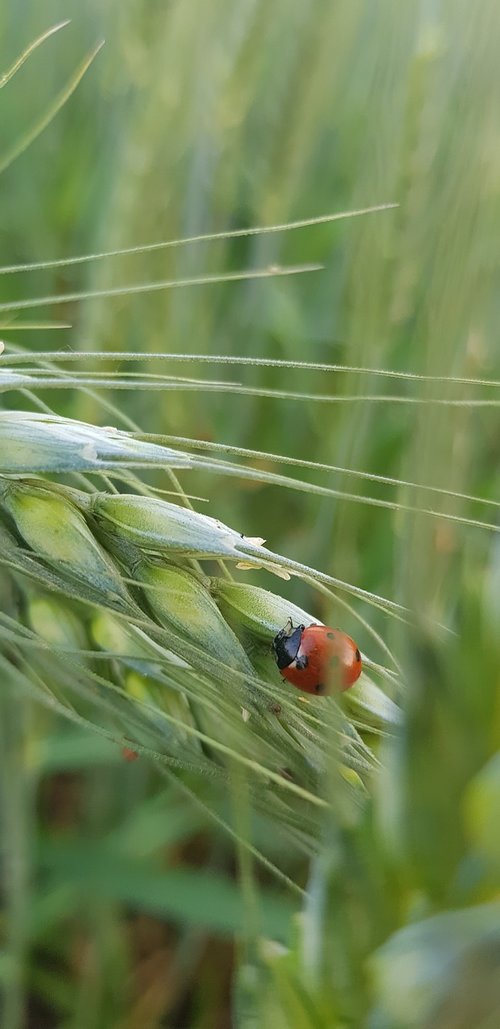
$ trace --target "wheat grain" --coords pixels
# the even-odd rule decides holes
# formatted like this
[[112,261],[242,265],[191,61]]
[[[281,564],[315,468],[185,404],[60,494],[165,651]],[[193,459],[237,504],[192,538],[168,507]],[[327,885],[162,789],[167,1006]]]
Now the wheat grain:
[[[296,806],[315,799],[322,772],[328,768],[333,741],[349,782],[353,802],[364,793],[363,781],[374,772],[375,760],[348,717],[370,731],[394,731],[398,709],[364,676],[352,705],[330,698],[320,710],[282,683],[269,643],[288,619],[309,624],[314,618],[282,597],[259,587],[204,574],[203,564],[216,558],[255,568],[278,558],[287,574],[286,561],[266,550],[261,539],[249,538],[212,517],[151,496],[78,489],[30,474],[113,470],[141,489],[130,469],[139,465],[190,466],[183,453],[137,440],[125,433],[64,419],[10,411],[0,415],[0,559],[24,600],[24,626],[12,637],[13,619],[4,625],[5,638],[14,639],[21,672],[44,703],[57,704],[70,717],[93,722],[103,730],[198,774],[221,778],[228,760],[247,763],[257,806],[279,803],[279,819],[292,835],[300,831],[314,838],[316,819]],[[333,722],[324,714],[335,711]]]

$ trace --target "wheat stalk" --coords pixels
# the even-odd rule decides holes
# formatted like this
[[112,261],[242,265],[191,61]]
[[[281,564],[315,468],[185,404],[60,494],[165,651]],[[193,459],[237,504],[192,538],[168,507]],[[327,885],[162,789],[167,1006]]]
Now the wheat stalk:
[[[234,761],[249,770],[256,803],[266,803],[299,845],[314,846],[317,812],[324,804],[321,781],[335,745],[353,805],[360,804],[377,764],[374,752],[360,736],[354,722],[372,733],[392,731],[398,720],[399,710],[366,674],[345,700],[330,698],[310,703],[281,680],[271,651],[272,638],[288,619],[310,623],[314,618],[277,594],[228,577],[228,567],[267,568],[286,575],[286,560],[212,517],[152,496],[95,489],[87,476],[108,473],[128,477],[136,490],[140,485],[130,469],[138,467],[190,468],[190,457],[180,451],[138,440],[128,433],[47,415],[11,411],[0,414],[0,528],[4,574],[19,598],[17,619],[6,611],[0,625],[3,661],[10,661],[21,686],[60,711],[166,763],[224,782]],[[53,480],[56,474],[78,473],[82,489]],[[225,562],[224,574],[213,576],[213,561]]]

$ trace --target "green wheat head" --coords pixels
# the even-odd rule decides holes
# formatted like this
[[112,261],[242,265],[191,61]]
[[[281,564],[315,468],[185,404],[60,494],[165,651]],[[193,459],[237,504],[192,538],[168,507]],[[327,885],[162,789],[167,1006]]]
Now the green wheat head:
[[[314,618],[279,595],[244,581],[244,569],[265,568],[289,578],[286,559],[207,515],[151,495],[132,468],[188,469],[195,460],[184,452],[140,440],[123,431],[97,428],[62,418],[11,410],[0,415],[0,497],[3,579],[11,603],[2,613],[2,660],[23,689],[75,720],[84,720],[103,733],[174,768],[189,769],[223,782],[234,762],[248,771],[257,803],[276,808],[276,819],[289,831],[316,848],[316,814],[325,803],[321,781],[335,751],[354,806],[360,805],[378,764],[363,735],[391,731],[398,723],[398,709],[366,673],[345,699],[309,702],[281,679],[270,649],[274,635],[288,620],[311,622]],[[88,481],[85,489],[62,484],[53,477],[64,473]],[[108,477],[108,489],[91,488],[92,477]],[[114,476],[137,492],[116,492]]]

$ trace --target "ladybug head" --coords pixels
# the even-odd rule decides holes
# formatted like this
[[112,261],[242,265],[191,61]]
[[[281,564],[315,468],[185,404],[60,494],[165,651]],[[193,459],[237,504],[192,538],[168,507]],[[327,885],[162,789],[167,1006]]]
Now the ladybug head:
[[285,627],[278,632],[273,641],[273,647],[276,657],[278,668],[282,669],[288,666],[296,659],[305,625],[300,625],[294,628],[290,618]]

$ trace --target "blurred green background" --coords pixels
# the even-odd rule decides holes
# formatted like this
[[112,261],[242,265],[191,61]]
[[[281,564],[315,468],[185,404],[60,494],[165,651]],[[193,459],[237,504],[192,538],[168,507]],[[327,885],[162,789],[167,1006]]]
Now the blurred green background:
[[[408,918],[492,898],[497,891],[496,871],[481,879],[455,821],[467,782],[498,748],[498,560],[492,532],[422,513],[422,508],[497,525],[496,511],[446,490],[499,501],[498,389],[453,381],[451,377],[500,379],[498,336],[500,200],[500,9],[494,0],[433,2],[293,0],[123,0],[58,2],[3,4],[0,15],[2,67],[6,69],[29,42],[63,17],[72,23],[38,49],[2,93],[2,149],[4,153],[47,108],[91,48],[102,38],[107,41],[77,90],[40,137],[2,174],[2,264],[56,259],[201,234],[272,224],[395,201],[398,209],[287,232],[185,246],[0,277],[2,302],[314,261],[325,270],[300,276],[210,285],[53,305],[20,313],[19,320],[46,318],[71,322],[71,329],[25,331],[14,337],[30,347],[279,358],[350,366],[348,373],[154,362],[145,369],[314,395],[298,400],[203,391],[131,392],[112,397],[145,430],[279,454],[401,479],[394,487],[337,473],[299,470],[298,476],[355,495],[338,499],[195,472],[183,480],[184,489],[211,502],[201,508],[291,557],[452,625],[463,637],[446,648],[433,635],[414,636],[373,608],[369,622],[398,651],[413,684],[402,760],[402,800],[410,848],[380,867],[394,874],[394,907],[374,946]],[[22,977],[28,1013],[14,1012],[5,1028],[66,1029],[229,1028],[234,952],[229,940],[242,921],[231,846],[198,811],[168,792],[143,762],[126,766],[112,748],[32,709],[4,711],[5,790],[15,790],[19,818],[4,829],[14,856],[10,868],[18,886],[12,920],[24,942],[21,967],[6,954],[2,975]],[[399,1008],[382,1010],[368,1023],[358,1009],[341,1023],[278,1015],[266,993],[260,1026],[472,1027],[500,1025],[446,1013],[410,1023]],[[54,393],[49,400],[60,413],[106,424],[110,418],[91,395]],[[302,584],[292,580],[282,592],[325,618],[330,610]],[[269,935],[301,904],[280,895]],[[370,640],[347,613],[341,623],[366,647]],[[392,379],[375,374],[383,369],[442,379]],[[276,862],[286,867],[289,858],[276,843]],[[262,457],[262,467],[288,472]],[[248,580],[269,585],[264,573]]]

